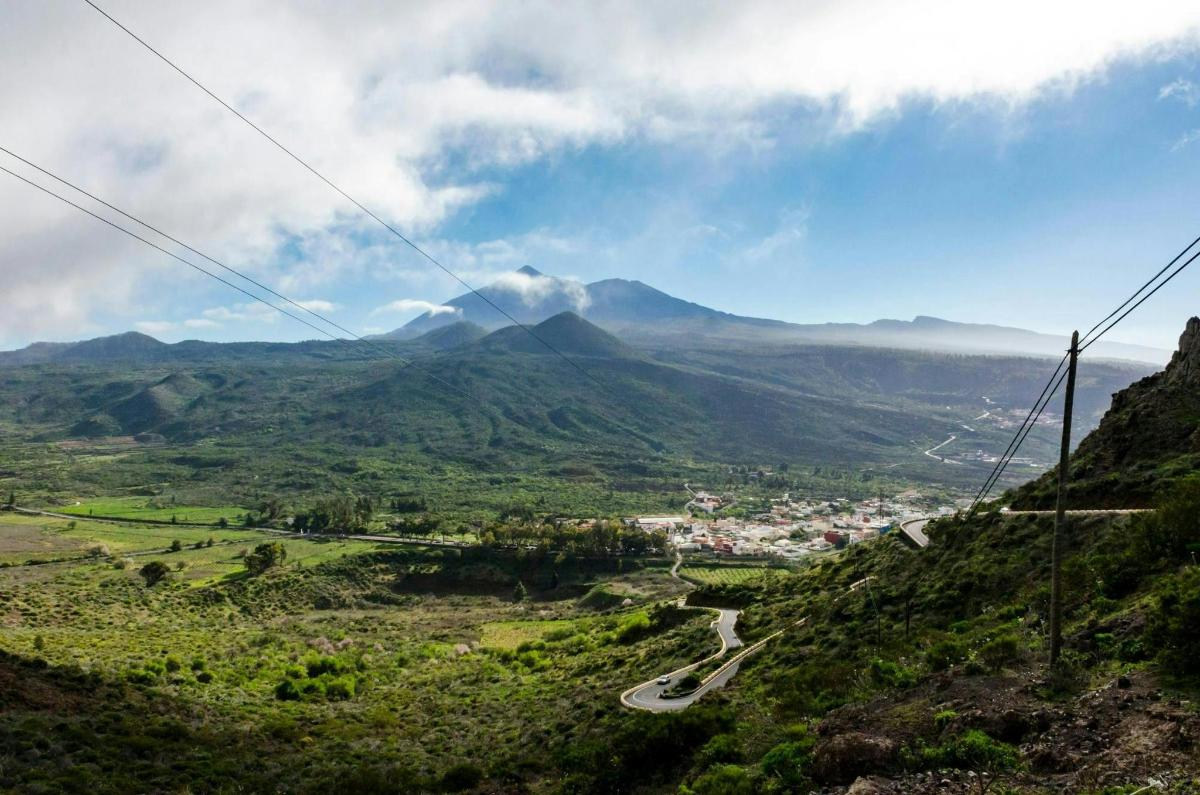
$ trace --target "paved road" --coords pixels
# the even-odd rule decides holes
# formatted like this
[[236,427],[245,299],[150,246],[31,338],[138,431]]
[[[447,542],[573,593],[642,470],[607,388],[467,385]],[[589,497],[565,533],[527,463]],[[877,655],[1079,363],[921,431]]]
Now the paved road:
[[[1155,510],[1150,508],[1140,509],[1069,509],[1064,512],[1068,515],[1124,515],[1149,512]],[[1056,510],[1014,510],[1002,508],[1001,513],[1005,515],[1054,515]]]
[[[727,619],[725,614],[733,614],[729,621],[728,632],[735,642],[740,643],[732,629],[739,611],[721,610],[722,615],[715,622],[722,640],[722,650],[704,660],[679,669],[668,674],[670,682],[659,685],[657,679],[634,686],[620,695],[620,702],[627,707],[656,712],[678,711],[689,707],[710,691],[724,686],[735,675],[742,660],[761,649],[769,642],[789,630],[806,624],[809,618],[805,617],[749,646],[745,647],[703,680],[701,686],[690,694],[676,698],[665,698],[661,694],[689,673],[704,664],[722,657],[731,646],[726,642],[726,634],[721,628],[722,621]],[[876,577],[872,575],[852,583],[835,601],[854,592]]]
[[937,445],[925,451],[924,455],[931,457],[943,463],[950,464],[961,465],[961,462],[945,458],[941,456],[935,455],[935,452],[941,448],[951,443],[957,439],[957,435],[951,434],[948,439]]
[[924,531],[925,526],[932,520],[925,517],[925,519],[908,520],[901,523],[901,531],[910,538],[912,542],[923,548],[928,546],[930,542]]
[[714,623],[722,642],[720,651],[700,662],[686,666],[670,673],[670,682],[660,685],[656,679],[646,682],[629,689],[621,695],[621,703],[627,707],[656,712],[678,711],[689,707],[710,691],[724,686],[737,672],[741,661],[747,656],[759,650],[769,641],[783,632],[778,632],[742,650],[705,678],[701,686],[690,694],[674,698],[663,697],[663,693],[669,689],[698,667],[723,657],[729,650],[743,645],[734,632],[734,627],[739,611],[719,609],[720,616]]

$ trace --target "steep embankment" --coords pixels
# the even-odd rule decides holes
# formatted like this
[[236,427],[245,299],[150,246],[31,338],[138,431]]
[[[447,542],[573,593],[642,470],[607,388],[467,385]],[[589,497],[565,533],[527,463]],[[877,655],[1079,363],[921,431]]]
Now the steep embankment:
[[[1200,465],[1200,318],[1189,319],[1177,350],[1165,370],[1142,379],[1114,395],[1112,405],[1098,428],[1081,441],[1070,462],[1068,495],[1070,507],[1145,507],[1180,479],[1195,473]],[[1053,506],[1057,469],[1012,494],[1012,507],[1044,508]]]
[[[926,527],[933,543],[926,550],[909,549],[892,537],[856,546],[797,575],[763,584],[709,589],[708,600],[746,604],[738,629],[749,643],[806,615],[805,629],[784,634],[748,663],[726,697],[746,724],[724,745],[747,749],[739,759],[720,763],[699,754],[684,782],[697,792],[772,790],[833,793],[910,793],[983,792],[997,782],[1015,792],[1127,792],[1154,785],[1172,792],[1200,792],[1200,716],[1192,706],[1200,684],[1200,522],[1200,479],[1173,474],[1162,484],[1150,474],[1193,453],[1191,409],[1200,321],[1192,320],[1170,368],[1120,394],[1099,429],[1072,458],[1072,469],[1119,494],[1157,494],[1155,512],[1135,515],[1071,517],[1064,569],[1064,651],[1059,666],[1046,664],[1052,517],[990,513],[939,520]],[[849,583],[872,577],[849,598],[838,598]]]

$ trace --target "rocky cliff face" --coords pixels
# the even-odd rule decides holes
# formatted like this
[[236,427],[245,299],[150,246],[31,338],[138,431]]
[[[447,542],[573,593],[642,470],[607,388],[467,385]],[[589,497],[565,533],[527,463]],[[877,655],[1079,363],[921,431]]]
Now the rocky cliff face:
[[[1080,443],[1070,462],[1069,508],[1116,507],[1141,507],[1149,504],[1162,489],[1177,480],[1200,471],[1200,318],[1194,317],[1188,321],[1177,350],[1165,370],[1141,380],[1114,395],[1112,405],[1097,428]],[[1016,491],[1012,501],[1014,507],[1052,507],[1056,470]]]

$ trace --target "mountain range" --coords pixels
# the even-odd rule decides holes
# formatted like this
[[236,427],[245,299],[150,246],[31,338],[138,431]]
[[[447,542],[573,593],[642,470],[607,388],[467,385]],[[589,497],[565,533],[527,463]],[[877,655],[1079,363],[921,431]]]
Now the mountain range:
[[[473,293],[464,294],[446,302],[446,309],[430,310],[378,339],[409,340],[436,329],[465,321],[492,330],[511,323],[497,307],[522,324],[535,324],[564,311],[572,311],[631,343],[652,347],[692,345],[697,339],[755,341],[760,342],[847,345],[993,354],[1061,355],[1067,344],[1063,338],[1023,329],[988,324],[960,323],[921,315],[910,321],[884,319],[865,324],[843,323],[803,324],[735,315],[676,298],[639,281],[613,278],[586,284],[545,274],[527,266]],[[1092,349],[1094,356],[1162,364],[1171,356],[1166,350],[1101,340]]]

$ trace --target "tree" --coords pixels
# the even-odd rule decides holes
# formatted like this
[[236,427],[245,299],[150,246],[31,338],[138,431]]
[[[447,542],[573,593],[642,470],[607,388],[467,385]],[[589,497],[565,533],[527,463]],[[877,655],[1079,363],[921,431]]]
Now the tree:
[[523,582],[519,580],[514,590],[513,597],[514,601],[521,602],[528,598],[528,592]]
[[243,561],[246,568],[252,575],[260,575],[274,566],[282,564],[286,557],[286,549],[280,542],[269,542],[258,545],[252,552],[245,555]]
[[147,587],[152,587],[170,574],[170,570],[168,566],[161,561],[151,561],[143,566],[139,571],[140,576],[144,579]]
[[6,502],[7,506],[11,507],[15,505],[15,492],[10,492],[10,493]]
[[267,523],[275,521],[281,514],[283,509],[283,505],[279,498],[275,496],[268,496],[261,501],[259,508],[259,512],[262,522]]
[[182,542],[178,539],[174,539],[171,543],[169,550],[171,552],[179,552],[182,548]]

